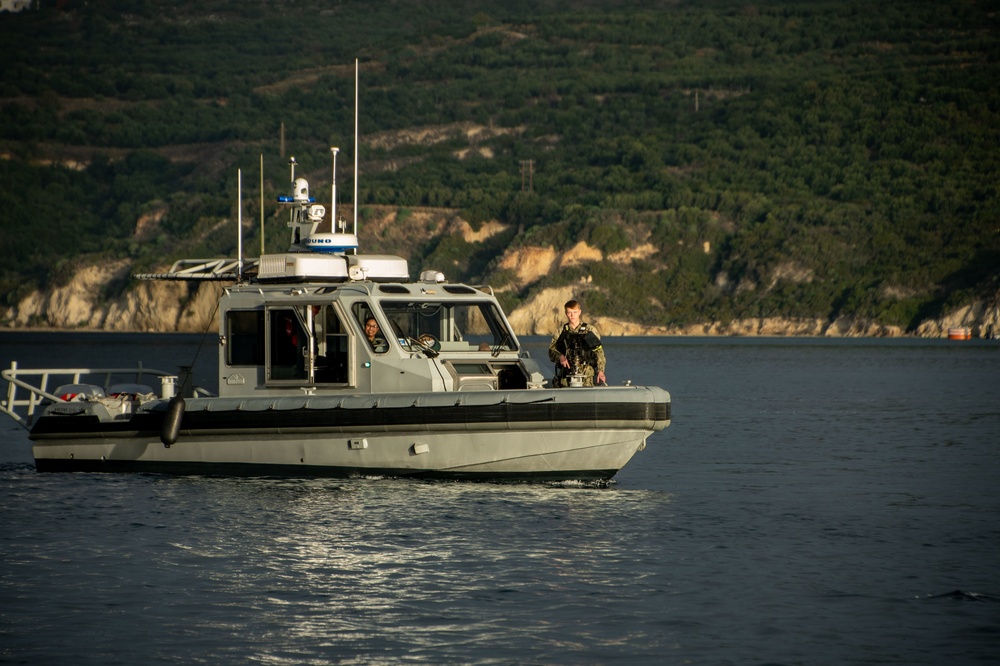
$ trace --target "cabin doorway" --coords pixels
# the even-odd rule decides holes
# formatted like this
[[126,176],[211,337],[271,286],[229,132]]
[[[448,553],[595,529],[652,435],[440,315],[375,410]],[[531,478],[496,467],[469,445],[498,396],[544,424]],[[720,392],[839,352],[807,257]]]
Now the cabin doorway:
[[271,306],[266,309],[267,327],[267,356],[265,361],[267,382],[303,385],[316,384],[350,385],[352,381],[350,363],[350,337],[339,312],[332,303],[289,306]]

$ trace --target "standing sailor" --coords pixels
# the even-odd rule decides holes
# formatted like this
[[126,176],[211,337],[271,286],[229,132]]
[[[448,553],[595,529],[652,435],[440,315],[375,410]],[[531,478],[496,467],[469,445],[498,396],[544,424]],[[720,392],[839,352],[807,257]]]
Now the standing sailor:
[[599,334],[593,326],[582,321],[582,307],[577,300],[569,300],[564,306],[567,323],[553,335],[549,348],[549,359],[556,363],[553,387],[590,386],[599,385],[606,385],[605,369],[606,360]]

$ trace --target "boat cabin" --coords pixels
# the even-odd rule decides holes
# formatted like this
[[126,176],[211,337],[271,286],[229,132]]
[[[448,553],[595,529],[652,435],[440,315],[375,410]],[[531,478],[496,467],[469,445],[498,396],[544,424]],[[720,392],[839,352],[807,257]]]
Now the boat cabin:
[[267,393],[325,393],[339,391],[358,393],[432,392],[537,388],[545,382],[535,362],[520,353],[516,339],[492,294],[467,285],[442,283],[436,280],[413,283],[364,281],[333,284],[322,283],[237,285],[226,289],[220,303],[219,395],[223,397],[252,396]]
[[521,348],[490,288],[449,283],[439,271],[424,271],[417,281],[411,281],[407,261],[397,255],[359,254],[356,230],[348,231],[344,220],[337,217],[334,198],[327,224],[331,231],[319,230],[327,211],[310,196],[308,181],[295,177],[295,158],[290,159],[292,193],[277,200],[288,209],[289,246],[284,253],[264,254],[255,260],[178,260],[167,273],[137,275],[138,279],[221,280],[236,282],[224,289],[219,305],[219,397],[348,393],[436,392],[541,388],[546,383],[536,362]]

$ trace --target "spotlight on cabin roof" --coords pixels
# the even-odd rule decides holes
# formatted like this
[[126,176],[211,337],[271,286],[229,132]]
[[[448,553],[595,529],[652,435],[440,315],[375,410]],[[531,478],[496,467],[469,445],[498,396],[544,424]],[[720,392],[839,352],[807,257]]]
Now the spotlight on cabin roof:
[[442,283],[446,281],[444,274],[440,271],[426,270],[420,274],[420,282]]

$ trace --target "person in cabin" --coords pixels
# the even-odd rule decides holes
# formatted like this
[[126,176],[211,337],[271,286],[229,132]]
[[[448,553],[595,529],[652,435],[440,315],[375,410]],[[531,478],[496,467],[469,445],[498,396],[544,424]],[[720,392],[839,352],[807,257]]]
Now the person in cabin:
[[380,328],[374,317],[368,317],[365,321],[364,328],[366,336],[370,345],[375,352],[380,353],[388,350],[388,345],[386,341],[380,334]]
[[282,365],[294,365],[302,360],[299,336],[299,328],[292,315],[286,312],[281,314],[277,329],[279,334],[276,340],[276,345],[273,352],[273,362]]
[[582,386],[606,385],[606,360],[599,333],[592,325],[582,321],[582,307],[578,301],[570,300],[564,304],[565,315],[568,321],[553,336],[549,346],[549,359],[555,363],[554,387],[569,387],[571,375],[582,376]]

